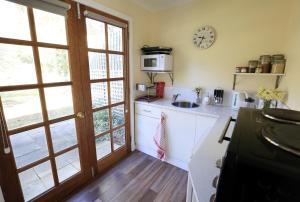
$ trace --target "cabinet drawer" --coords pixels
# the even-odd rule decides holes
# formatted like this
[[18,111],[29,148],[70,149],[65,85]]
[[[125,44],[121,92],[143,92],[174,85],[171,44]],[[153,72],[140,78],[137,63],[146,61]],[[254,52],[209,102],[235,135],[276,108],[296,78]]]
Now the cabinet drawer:
[[142,104],[135,104],[135,113],[138,114],[152,117],[159,118],[161,115],[162,110],[159,108],[154,107]]

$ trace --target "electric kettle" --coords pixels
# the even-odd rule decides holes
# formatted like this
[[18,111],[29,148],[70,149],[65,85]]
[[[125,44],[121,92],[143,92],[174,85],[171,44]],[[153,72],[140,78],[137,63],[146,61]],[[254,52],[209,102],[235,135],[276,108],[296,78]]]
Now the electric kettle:
[[232,109],[237,110],[239,110],[240,107],[246,107],[247,103],[246,104],[245,100],[248,99],[248,93],[244,91],[233,91],[232,100]]

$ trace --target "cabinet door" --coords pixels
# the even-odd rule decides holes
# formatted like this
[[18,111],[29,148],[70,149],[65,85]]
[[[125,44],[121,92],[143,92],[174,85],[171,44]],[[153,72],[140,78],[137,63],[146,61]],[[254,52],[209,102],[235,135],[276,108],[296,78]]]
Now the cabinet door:
[[166,124],[167,146],[167,157],[174,158],[177,160],[183,161],[184,162],[188,162],[191,156],[192,149],[194,145],[195,128],[196,126],[195,115],[190,114],[186,113],[178,112],[170,110],[165,110],[166,118]]
[[217,119],[218,118],[203,116],[197,116],[196,121],[196,133],[194,143],[195,145],[199,145],[209,133],[211,130]]
[[156,134],[156,129],[159,123],[159,118],[155,118],[147,116],[136,114],[135,115],[135,140],[138,151],[139,150],[150,155],[155,156],[155,150],[156,152],[155,145],[153,140],[153,136]]

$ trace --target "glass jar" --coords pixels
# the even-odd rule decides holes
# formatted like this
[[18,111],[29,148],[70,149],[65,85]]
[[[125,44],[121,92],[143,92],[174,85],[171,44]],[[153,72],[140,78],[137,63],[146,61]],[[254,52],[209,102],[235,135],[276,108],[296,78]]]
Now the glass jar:
[[248,64],[249,64],[249,72],[251,73],[255,73],[257,66],[258,68],[259,61],[257,60],[250,60]]
[[280,59],[282,60],[273,60],[272,64],[272,68],[271,73],[276,74],[282,74],[284,73],[285,65],[286,60],[284,59]]
[[260,61],[262,72],[263,73],[270,73],[271,71],[271,60],[272,62],[271,57],[270,55],[263,55],[261,56],[260,57]]

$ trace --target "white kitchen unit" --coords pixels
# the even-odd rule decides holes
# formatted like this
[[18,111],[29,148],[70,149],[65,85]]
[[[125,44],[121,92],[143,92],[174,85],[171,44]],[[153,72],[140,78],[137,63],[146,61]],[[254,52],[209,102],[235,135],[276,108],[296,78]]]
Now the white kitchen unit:
[[166,115],[166,124],[167,146],[167,161],[172,164],[183,169],[187,170],[187,164],[191,156],[192,151],[194,144],[196,128],[196,115],[167,109],[163,109],[163,111]]
[[153,139],[153,135],[156,133],[156,129],[160,121],[161,111],[159,108],[157,108],[141,104],[136,104],[135,107],[135,137],[136,149],[137,149],[149,155],[156,157],[155,146]]
[[184,109],[175,107],[170,104],[170,101],[157,101],[152,103],[136,102],[135,105],[135,141],[137,150],[141,151],[152,156],[156,157],[156,148],[153,141],[153,136],[155,135],[157,127],[160,122],[161,113],[163,112],[166,117],[167,155],[167,162],[183,169],[188,170],[188,163],[194,150],[193,149],[196,145],[200,144],[209,133],[218,118],[216,114],[211,110],[207,111],[207,108]]

